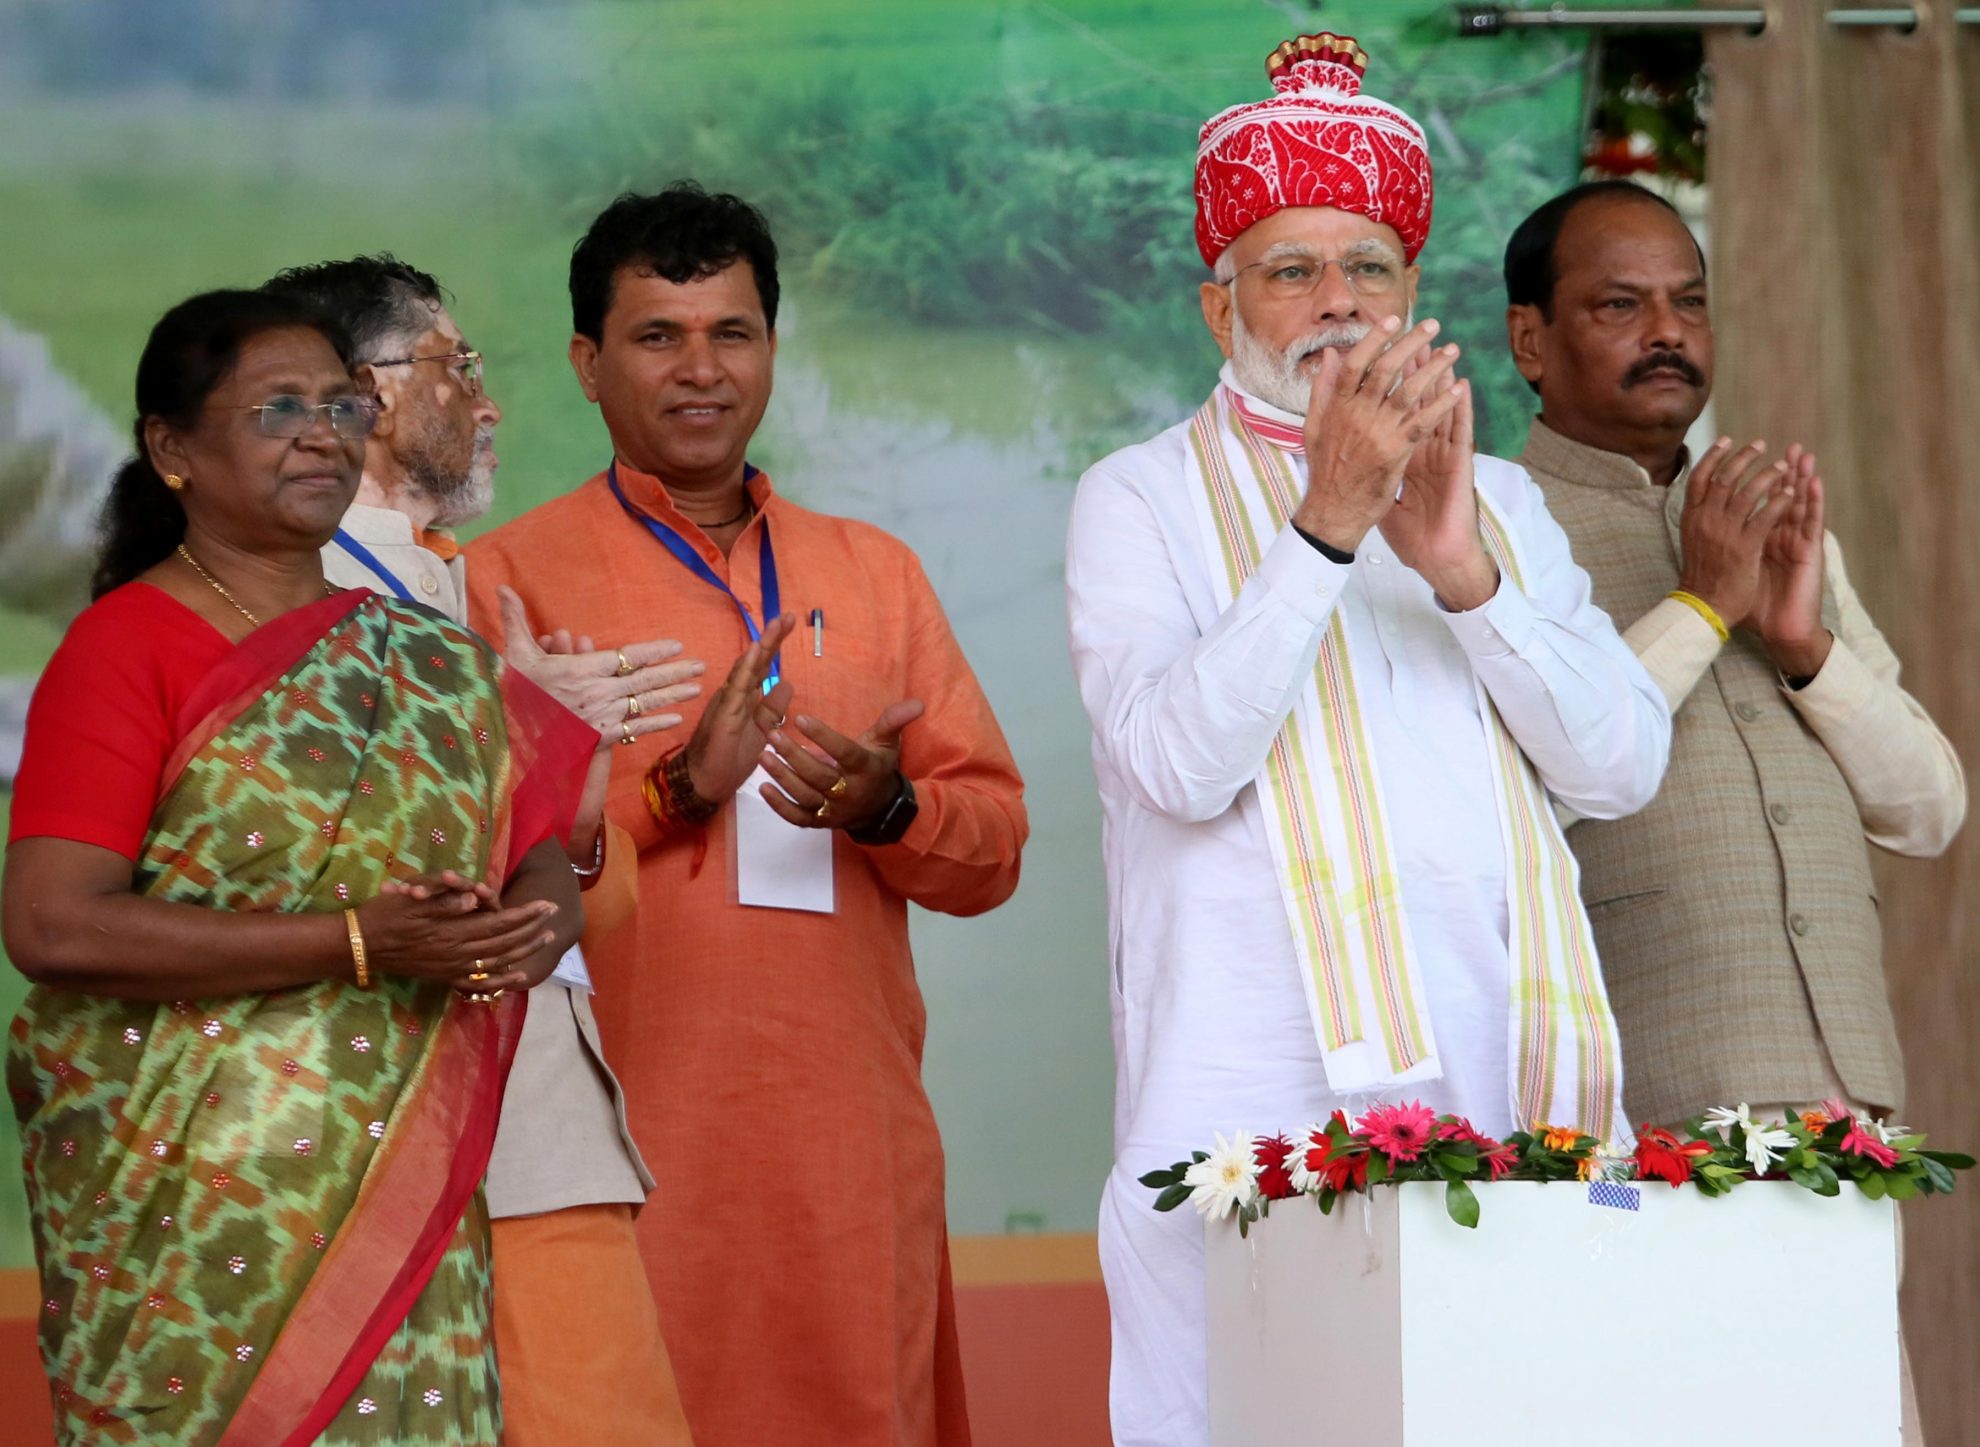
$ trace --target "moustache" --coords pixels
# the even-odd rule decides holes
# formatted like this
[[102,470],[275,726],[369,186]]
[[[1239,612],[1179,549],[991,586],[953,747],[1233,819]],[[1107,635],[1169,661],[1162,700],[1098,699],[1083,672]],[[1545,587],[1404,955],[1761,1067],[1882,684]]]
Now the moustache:
[[1297,366],[1324,349],[1346,350],[1356,345],[1367,336],[1372,327],[1364,325],[1343,325],[1320,330],[1296,341],[1286,349],[1286,358]]
[[1621,387],[1626,390],[1642,383],[1653,372],[1663,370],[1674,372],[1683,380],[1694,387],[1703,387],[1705,383],[1702,371],[1681,354],[1673,351],[1657,351],[1646,355],[1630,367],[1622,380]]

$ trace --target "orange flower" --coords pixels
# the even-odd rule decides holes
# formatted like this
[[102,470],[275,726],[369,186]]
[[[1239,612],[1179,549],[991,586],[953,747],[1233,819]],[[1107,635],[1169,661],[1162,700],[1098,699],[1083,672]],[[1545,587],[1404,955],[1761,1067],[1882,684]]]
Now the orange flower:
[[1582,1137],[1582,1132],[1572,1128],[1562,1128],[1540,1123],[1536,1128],[1544,1147],[1553,1151],[1573,1151]]
[[1811,1109],[1800,1113],[1800,1121],[1811,1133],[1818,1134],[1829,1126],[1834,1123],[1829,1115],[1818,1109]]

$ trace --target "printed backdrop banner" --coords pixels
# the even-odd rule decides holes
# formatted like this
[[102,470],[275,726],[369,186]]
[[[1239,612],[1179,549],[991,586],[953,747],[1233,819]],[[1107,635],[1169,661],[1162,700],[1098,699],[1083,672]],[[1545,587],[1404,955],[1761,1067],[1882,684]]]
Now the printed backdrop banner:
[[[1066,661],[1061,580],[1064,522],[1077,475],[1104,452],[1188,416],[1211,385],[1217,361],[1199,316],[1191,186],[1197,126],[1225,105],[1266,95],[1265,55],[1287,35],[1326,27],[1356,35],[1373,56],[1367,89],[1410,110],[1429,134],[1439,184],[1420,312],[1443,319],[1479,383],[1489,447],[1517,449],[1529,396],[1504,360],[1499,256],[1512,225],[1577,172],[1581,46],[1557,37],[1458,42],[1442,0],[1167,0],[753,0],[421,0],[0,0],[0,774],[11,775],[27,689],[81,595],[93,505],[129,439],[131,379],[145,332],[167,305],[200,288],[254,284],[289,265],[387,248],[442,279],[504,413],[494,523],[589,477],[607,445],[565,362],[568,252],[592,214],[617,192],[690,176],[761,204],[777,229],[786,286],[777,387],[755,459],[806,505],[869,519],[917,548],[1005,725],[1029,783],[1033,830],[1023,887],[1008,906],[978,921],[916,917],[916,951],[930,1012],[927,1078],[948,1146],[953,1232],[1089,1231],[1110,1153],[1111,1057],[1106,1016],[1105,904],[1087,729]],[[31,1264],[18,1173],[0,1169],[0,1269]],[[0,968],[0,1009],[11,1015],[25,983]],[[0,1163],[17,1159],[11,1118],[0,1122]]]

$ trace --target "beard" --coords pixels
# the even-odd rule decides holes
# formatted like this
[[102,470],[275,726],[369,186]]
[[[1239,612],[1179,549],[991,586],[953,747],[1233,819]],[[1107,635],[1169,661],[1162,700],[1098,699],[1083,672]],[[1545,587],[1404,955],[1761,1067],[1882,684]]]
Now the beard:
[[1304,417],[1310,407],[1312,370],[1320,365],[1319,350],[1331,348],[1344,351],[1363,340],[1373,328],[1367,323],[1345,323],[1323,328],[1298,338],[1279,351],[1271,348],[1247,329],[1240,310],[1233,306],[1232,365],[1239,382],[1249,392],[1283,411]]
[[[447,448],[441,439],[430,436],[421,437],[402,459],[409,483],[435,506],[434,525],[452,527],[484,515],[492,504],[495,461],[492,424],[475,429],[464,464],[458,457],[458,447]],[[452,459],[445,456],[446,452],[456,453]]]

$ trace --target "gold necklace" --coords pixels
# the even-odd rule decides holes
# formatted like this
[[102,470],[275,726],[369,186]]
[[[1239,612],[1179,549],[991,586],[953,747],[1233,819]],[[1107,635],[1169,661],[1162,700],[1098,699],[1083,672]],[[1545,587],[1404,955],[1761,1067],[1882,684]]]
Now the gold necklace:
[[[182,542],[176,549],[177,554],[210,586],[254,627],[260,628],[261,620],[238,601],[233,594],[201,565]],[[324,586],[326,596],[333,594],[336,590],[326,578]]]

